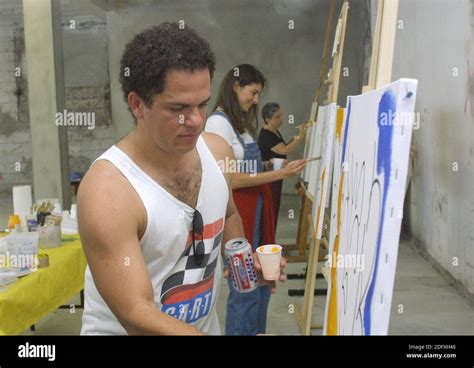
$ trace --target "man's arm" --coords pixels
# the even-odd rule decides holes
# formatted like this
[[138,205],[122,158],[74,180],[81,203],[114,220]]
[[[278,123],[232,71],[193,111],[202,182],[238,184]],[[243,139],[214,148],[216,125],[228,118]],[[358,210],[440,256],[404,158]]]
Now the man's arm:
[[128,334],[158,334],[169,335],[202,334],[199,330],[160,311],[155,305],[153,288],[139,242],[139,234],[143,234],[146,224],[146,212],[141,201],[126,179],[107,161],[99,161],[90,170],[81,184],[78,196],[78,214],[79,230],[86,257],[96,286],[100,294]]

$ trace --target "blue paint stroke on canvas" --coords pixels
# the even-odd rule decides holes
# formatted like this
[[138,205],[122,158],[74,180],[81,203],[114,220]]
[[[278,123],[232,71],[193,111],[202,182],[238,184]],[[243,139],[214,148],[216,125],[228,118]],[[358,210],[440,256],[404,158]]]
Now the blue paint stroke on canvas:
[[390,90],[384,93],[379,104],[378,117],[378,123],[379,132],[377,154],[377,173],[379,176],[383,172],[384,177],[383,182],[383,192],[381,212],[381,221],[380,221],[375,252],[375,260],[373,276],[367,294],[364,310],[364,333],[370,336],[371,328],[371,308],[376,281],[380,256],[381,242],[382,233],[384,225],[384,215],[388,190],[390,183],[392,152],[392,137],[394,124],[393,120],[396,115],[395,95]]
[[348,98],[347,109],[347,113],[345,127],[344,132],[343,145],[342,149],[341,168],[343,164],[345,157],[347,140],[348,136],[349,120],[350,122],[351,109],[352,101],[351,97]]

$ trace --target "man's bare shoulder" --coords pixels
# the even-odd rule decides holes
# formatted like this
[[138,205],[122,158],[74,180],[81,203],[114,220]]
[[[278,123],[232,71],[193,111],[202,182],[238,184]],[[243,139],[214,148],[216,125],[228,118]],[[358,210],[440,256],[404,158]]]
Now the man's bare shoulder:
[[108,197],[112,194],[114,195],[131,189],[128,182],[118,169],[111,163],[105,160],[99,160],[89,170],[81,182],[79,190],[78,196],[97,197],[94,199],[99,200],[103,197]]
[[122,221],[130,223],[131,218],[133,220],[131,225],[136,228],[141,222],[143,205],[128,181],[116,167],[111,163],[105,160],[100,160],[91,167],[80,184],[77,201],[82,214],[99,223],[106,221]]

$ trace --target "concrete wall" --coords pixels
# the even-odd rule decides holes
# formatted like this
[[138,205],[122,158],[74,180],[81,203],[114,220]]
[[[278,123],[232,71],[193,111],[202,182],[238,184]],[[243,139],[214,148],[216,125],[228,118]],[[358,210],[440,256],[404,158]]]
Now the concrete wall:
[[[24,38],[19,29],[23,28],[22,9],[21,2],[10,0],[0,0],[0,7],[0,190],[20,182],[32,182],[32,168],[30,136],[28,126],[28,110],[25,102],[27,93],[23,76],[27,75],[24,60]],[[21,68],[19,77],[15,76],[15,67]]]
[[[268,79],[269,85],[264,91],[260,106],[272,100],[281,104],[286,116],[293,114],[297,124],[308,119],[312,102],[318,86],[320,67],[330,2],[306,0],[295,2],[280,0],[275,1],[265,0],[256,1],[250,0],[229,1],[209,0],[184,1],[180,0],[161,0],[158,4],[147,1],[131,1],[121,2],[120,8],[110,8],[107,12],[107,30],[109,53],[109,67],[112,101],[112,114],[118,139],[133,129],[133,121],[124,101],[118,80],[120,59],[126,43],[137,33],[143,29],[167,21],[177,21],[182,20],[210,42],[217,57],[217,67],[212,86],[213,97],[209,107],[213,107],[218,86],[224,75],[231,67],[241,63],[250,63],[256,65]],[[346,38],[346,52],[343,65],[349,68],[349,75],[341,80],[340,96],[344,96],[341,103],[345,104],[345,95],[359,93],[362,87],[363,67],[365,55],[362,41],[370,27],[360,17],[370,18],[370,12],[366,1],[357,1],[351,6],[350,29]],[[290,139],[297,131],[285,121],[281,131],[285,139]],[[284,192],[294,193],[294,180],[285,180]],[[302,157],[303,146],[289,158]],[[289,20],[294,21],[294,29],[289,29]]]
[[[70,171],[85,172],[93,160],[114,143],[114,136],[111,121],[110,90],[107,63],[107,45],[105,12],[85,1],[73,2],[69,0],[62,0],[63,45],[66,93],[66,110],[74,112],[95,112],[95,129],[90,130],[85,127],[68,127]],[[0,191],[9,190],[15,185],[32,183],[32,155],[29,122],[26,64],[25,59],[22,2],[17,0],[0,0]],[[21,67],[21,76],[15,77],[15,67]],[[74,28],[71,28],[71,21],[74,21]]]
[[[95,129],[84,127],[68,127],[69,150],[70,156],[70,172],[85,172],[93,160],[114,144],[114,131],[112,126],[110,96],[110,90],[108,70],[107,41],[105,15],[81,14],[79,7],[71,8],[69,4],[64,4],[63,17],[63,46],[66,92],[66,107],[67,111],[90,112],[95,113]],[[72,24],[75,28],[71,29]]]
[[393,81],[403,76],[419,79],[416,111],[420,120],[420,129],[413,132],[413,174],[410,192],[406,206],[406,230],[411,233],[415,242],[428,253],[436,265],[448,272],[473,295],[474,291],[474,131],[473,123],[474,112],[474,33],[473,0],[401,0],[398,19],[404,23],[397,33],[393,72]]

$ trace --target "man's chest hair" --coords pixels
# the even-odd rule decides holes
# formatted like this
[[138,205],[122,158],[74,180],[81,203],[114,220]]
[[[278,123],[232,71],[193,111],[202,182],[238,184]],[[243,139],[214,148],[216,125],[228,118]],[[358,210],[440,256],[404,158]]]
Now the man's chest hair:
[[200,188],[202,173],[200,165],[196,165],[190,169],[185,170],[181,169],[177,169],[174,173],[163,180],[162,185],[174,196],[179,200],[194,208],[196,204]]

